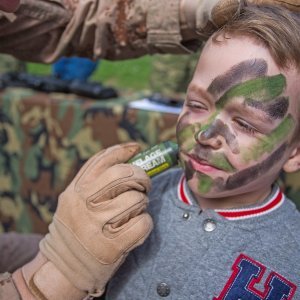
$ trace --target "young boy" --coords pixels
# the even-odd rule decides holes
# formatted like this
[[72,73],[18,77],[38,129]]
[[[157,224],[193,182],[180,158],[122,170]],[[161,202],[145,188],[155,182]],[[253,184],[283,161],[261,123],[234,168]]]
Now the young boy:
[[299,137],[300,79],[300,17],[274,7],[256,8],[247,7],[244,12],[210,39],[205,46],[188,89],[185,104],[178,120],[177,135],[180,151],[180,159],[183,168],[164,173],[153,180],[150,196],[150,212],[154,222],[154,228],[150,236],[142,246],[132,251],[107,288],[107,299],[179,299],[249,300],[264,299],[300,299],[300,215],[293,204],[283,195],[275,182],[280,171],[292,172],[298,170],[300,165]]

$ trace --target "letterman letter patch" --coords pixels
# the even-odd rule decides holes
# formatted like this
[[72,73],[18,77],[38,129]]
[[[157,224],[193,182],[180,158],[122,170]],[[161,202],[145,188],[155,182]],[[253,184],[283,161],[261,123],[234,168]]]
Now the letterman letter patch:
[[260,283],[263,276],[266,270],[266,267],[250,258],[242,254],[241,254],[234,263],[232,267],[233,272],[220,295],[213,300],[291,300],[295,294],[296,288],[295,284],[292,283],[280,275],[274,272],[271,272],[264,283],[264,290],[262,291],[255,288],[255,285]]

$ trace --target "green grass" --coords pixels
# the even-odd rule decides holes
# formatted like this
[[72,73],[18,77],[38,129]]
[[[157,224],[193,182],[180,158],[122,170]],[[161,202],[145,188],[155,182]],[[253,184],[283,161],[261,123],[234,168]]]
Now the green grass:
[[[114,62],[110,61],[102,60],[99,66],[96,71],[91,78],[91,80],[100,81],[106,85],[112,86],[122,91],[136,91],[149,90],[149,80],[152,68],[152,56],[146,56],[136,59],[127,60]],[[32,63],[28,63],[27,68],[29,73],[43,75],[47,75],[51,74],[51,65],[40,64]]]

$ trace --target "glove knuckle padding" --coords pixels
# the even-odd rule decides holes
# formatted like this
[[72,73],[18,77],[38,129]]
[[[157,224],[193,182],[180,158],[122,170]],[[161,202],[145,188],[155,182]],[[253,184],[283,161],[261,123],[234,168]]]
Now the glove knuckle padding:
[[102,205],[104,201],[112,199],[125,192],[131,190],[135,190],[143,192],[147,192],[150,187],[150,179],[142,169],[138,167],[132,165],[124,164],[118,164],[120,165],[115,165],[106,170],[96,178],[94,182],[90,183],[88,188],[85,188],[81,196],[87,201],[87,208],[92,209]]

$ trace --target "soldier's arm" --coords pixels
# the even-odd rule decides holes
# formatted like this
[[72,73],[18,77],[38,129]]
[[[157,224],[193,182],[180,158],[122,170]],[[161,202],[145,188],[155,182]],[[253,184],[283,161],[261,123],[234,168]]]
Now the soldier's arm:
[[154,53],[188,53],[198,48],[202,40],[206,39],[214,30],[225,23],[230,16],[237,12],[239,7],[245,3],[264,4],[279,4],[294,10],[299,10],[298,0],[249,0],[245,1],[235,0],[170,0],[166,1],[158,0],[21,0],[21,4],[14,14],[3,13],[0,17],[0,52],[12,54],[21,59],[35,61],[52,62],[62,55],[78,55],[92,58],[121,59],[131,58]]
[[24,60],[51,62],[63,55],[78,55],[93,58],[120,59],[131,58],[153,53],[188,53],[198,48],[199,44],[195,29],[187,29],[185,24],[181,24],[180,17],[180,0],[170,0],[166,1],[156,0],[22,0],[20,6],[13,14],[3,13],[0,18],[0,52],[12,54],[17,57]]

